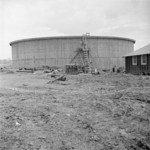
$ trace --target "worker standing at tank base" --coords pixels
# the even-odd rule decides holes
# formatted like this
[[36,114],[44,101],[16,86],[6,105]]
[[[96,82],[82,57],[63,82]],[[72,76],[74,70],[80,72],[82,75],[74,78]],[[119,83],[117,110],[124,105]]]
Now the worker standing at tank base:
[[112,72],[116,72],[116,65],[112,68]]

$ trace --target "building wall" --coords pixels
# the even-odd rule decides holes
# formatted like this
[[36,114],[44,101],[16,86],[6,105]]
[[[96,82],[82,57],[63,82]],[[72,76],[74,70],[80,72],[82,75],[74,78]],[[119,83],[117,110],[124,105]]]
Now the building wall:
[[[14,42],[11,43],[12,48],[12,52],[13,66],[18,67],[40,67],[44,65],[53,66],[63,67],[70,62],[72,58],[76,55],[77,49],[81,47],[80,42],[81,44],[81,38],[83,37],[76,37],[66,38],[61,37],[59,38],[32,39],[26,40],[22,40]],[[133,51],[134,47],[134,41],[129,40],[121,38],[113,38],[94,37],[90,36],[87,40],[88,45],[87,43],[89,50],[90,48],[90,53],[92,57],[92,62],[96,68],[101,69],[109,69],[113,67],[115,65],[120,66],[124,66],[124,58],[122,58],[122,56]]]
[[150,54],[148,54],[147,57],[147,65],[141,65],[141,55],[137,56],[137,65],[132,65],[132,56],[128,57],[125,58],[125,60],[126,66],[125,64],[126,68],[126,73],[131,73],[136,75],[139,74],[146,73],[146,74],[150,73]]

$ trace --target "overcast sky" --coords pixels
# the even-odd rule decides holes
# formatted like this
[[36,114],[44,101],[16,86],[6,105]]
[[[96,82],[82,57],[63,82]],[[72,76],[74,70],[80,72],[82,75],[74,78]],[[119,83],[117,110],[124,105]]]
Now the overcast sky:
[[150,0],[0,0],[0,59],[5,58],[11,58],[11,47],[9,46],[9,42],[20,39],[26,38],[51,36],[68,35],[81,35],[89,31],[91,35],[106,36],[119,36],[124,37],[131,38],[136,40],[135,49],[137,49],[150,43]]

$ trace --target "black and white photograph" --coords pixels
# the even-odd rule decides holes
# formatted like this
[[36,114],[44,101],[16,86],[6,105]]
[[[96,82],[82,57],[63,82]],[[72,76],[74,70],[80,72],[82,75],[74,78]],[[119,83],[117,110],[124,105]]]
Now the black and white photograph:
[[0,150],[150,150],[150,0],[0,0]]

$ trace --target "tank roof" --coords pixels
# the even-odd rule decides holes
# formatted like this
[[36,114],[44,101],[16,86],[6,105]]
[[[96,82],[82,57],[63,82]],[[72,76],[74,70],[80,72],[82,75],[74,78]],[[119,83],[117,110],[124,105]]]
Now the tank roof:
[[[30,41],[41,40],[56,39],[78,39],[79,37],[79,39],[83,37],[81,36],[55,36],[51,37],[40,37],[32,38],[22,39],[10,42],[9,44],[11,45],[16,43]],[[134,43],[137,42],[135,40],[128,38],[121,37],[107,36],[87,36],[87,38],[94,39],[94,38],[97,39],[112,39],[123,40],[130,41]]]

